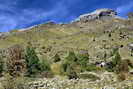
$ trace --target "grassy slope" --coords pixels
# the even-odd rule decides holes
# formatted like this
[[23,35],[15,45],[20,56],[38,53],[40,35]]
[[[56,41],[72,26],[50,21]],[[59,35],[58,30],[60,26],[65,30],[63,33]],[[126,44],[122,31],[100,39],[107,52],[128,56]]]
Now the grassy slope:
[[[133,25],[132,23],[131,25],[128,21],[117,19],[111,19],[113,20],[101,21],[102,20],[93,21],[85,23],[80,22],[76,23],[61,25],[57,25],[44,24],[40,25],[37,27],[32,28],[29,30],[22,32],[14,32],[4,39],[0,39],[0,48],[5,48],[15,44],[21,44],[26,45],[28,41],[32,42],[33,45],[37,47],[37,51],[41,51],[37,53],[41,53],[42,52],[46,49],[42,49],[42,47],[46,47],[47,48],[51,47],[52,49],[52,51],[46,53],[49,53],[49,56],[51,56],[55,53],[60,51],[61,52],[63,53],[63,51],[73,49],[78,51],[79,50],[88,50],[89,53],[92,58],[96,57],[98,55],[102,54],[106,51],[109,52],[113,47],[117,46],[124,45],[124,48],[119,49],[122,51],[120,53],[122,54],[123,58],[131,58],[129,54],[129,49],[127,48],[127,44],[132,42],[133,40],[133,36],[132,38],[133,33],[133,29],[129,28],[129,27]],[[127,38],[126,37],[120,40],[120,34],[119,36],[120,31],[128,36],[130,36],[131,37]],[[102,33],[105,31],[110,31],[112,36],[108,38],[108,34],[110,33]],[[102,48],[104,47],[105,44],[106,46],[106,48]],[[96,39],[95,40],[95,41],[92,40]],[[113,38],[113,42],[112,40]]]

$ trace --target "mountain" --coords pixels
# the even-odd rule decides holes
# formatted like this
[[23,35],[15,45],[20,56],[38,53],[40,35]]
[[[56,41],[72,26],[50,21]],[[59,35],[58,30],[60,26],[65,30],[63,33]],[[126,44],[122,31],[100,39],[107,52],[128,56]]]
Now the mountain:
[[[42,24],[33,26],[28,28],[13,30],[9,32],[4,33],[0,33],[0,55],[4,52],[6,56],[6,50],[14,45],[18,44],[26,48],[29,43],[32,45],[40,60],[47,59],[51,62],[50,67],[52,71],[55,75],[60,75],[60,69],[64,66],[60,66],[65,62],[68,63],[68,69],[74,66],[74,70],[80,75],[84,75],[85,79],[77,80],[69,80],[63,77],[63,81],[61,76],[61,78],[36,80],[35,82],[31,82],[30,85],[33,88],[39,89],[41,86],[41,89],[58,89],[59,84],[62,88],[59,89],[84,89],[89,89],[88,86],[93,89],[105,89],[106,87],[110,89],[118,89],[123,87],[123,89],[131,89],[126,86],[133,86],[132,83],[133,75],[129,75],[133,72],[131,71],[127,74],[124,70],[128,70],[128,65],[133,66],[132,62],[133,54],[133,13],[130,12],[128,15],[129,18],[127,19],[117,16],[117,12],[111,9],[102,8],[104,9],[98,9],[91,13],[84,14],[80,16],[76,19],[67,24],[57,24],[53,22],[49,22]],[[89,62],[86,63],[86,56],[82,56],[85,60],[82,59],[78,64],[76,62],[78,59],[72,57],[79,57],[77,54],[85,54],[89,55]],[[81,70],[81,66],[82,62],[88,66],[84,68],[87,71]],[[71,72],[72,76],[70,75],[68,76],[75,77],[74,75],[76,75],[75,72],[72,72],[70,70],[66,70]],[[53,59],[56,54],[56,58],[59,62],[53,62]],[[108,70],[112,69],[114,71],[108,71],[104,66],[109,66]],[[117,77],[126,81],[117,81]],[[67,85],[71,88],[65,88],[65,85]],[[68,55],[71,59],[69,61],[64,59],[69,59]],[[117,65],[111,61],[114,60]],[[50,86],[43,87],[48,84]],[[120,70],[120,73],[115,72]],[[91,79],[86,81],[86,78]],[[127,80],[125,78],[128,74]],[[87,72],[89,74],[83,74]],[[79,70],[82,71],[80,74]],[[130,67],[129,70],[132,70]],[[48,75],[46,71],[47,77]],[[59,61],[58,58],[60,57]],[[68,54],[69,51],[69,55]]]
[[[0,38],[0,48],[7,48],[15,44],[20,44],[25,45],[29,42],[30,42],[38,49],[35,49],[39,51],[43,51],[47,50],[42,49],[43,47],[47,48],[51,48],[51,53],[56,52],[58,52],[66,50],[70,50],[72,49],[76,51],[83,50],[87,50],[91,57],[94,58],[98,56],[102,56],[101,54],[105,52],[110,52],[111,48],[119,47],[121,51],[120,52],[124,59],[125,58],[132,58],[130,55],[130,50],[128,46],[128,44],[132,43],[133,39],[133,21],[129,19],[124,19],[117,16],[117,12],[113,10],[109,9],[99,9],[91,13],[82,15],[78,18],[70,23],[68,24],[57,24],[53,22],[48,22],[44,24],[37,25],[29,28],[17,30],[14,30],[10,32],[6,33],[1,33]],[[42,52],[37,52],[40,53]]]

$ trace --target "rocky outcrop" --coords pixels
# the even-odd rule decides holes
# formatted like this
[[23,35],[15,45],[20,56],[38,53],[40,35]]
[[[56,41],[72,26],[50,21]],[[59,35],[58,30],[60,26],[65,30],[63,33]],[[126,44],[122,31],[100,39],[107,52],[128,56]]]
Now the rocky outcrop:
[[79,18],[75,20],[78,21],[84,21],[85,22],[91,20],[99,19],[103,17],[115,17],[117,14],[118,13],[111,9],[99,9],[91,13],[86,14],[79,16]]

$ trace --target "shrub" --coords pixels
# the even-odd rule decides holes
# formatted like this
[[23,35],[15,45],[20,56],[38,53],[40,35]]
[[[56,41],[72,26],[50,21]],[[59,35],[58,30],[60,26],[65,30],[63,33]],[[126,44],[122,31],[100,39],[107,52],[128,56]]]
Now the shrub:
[[64,74],[72,74],[70,73],[66,73],[70,71],[67,70],[72,70],[76,72],[76,70],[75,70],[78,65],[77,60],[78,62],[78,60],[74,52],[72,51],[70,51],[68,56],[66,57],[61,65],[61,73]]
[[26,67],[24,58],[23,49],[20,45],[15,45],[13,46],[8,49],[8,56],[6,64],[7,66],[7,71],[10,75],[15,77],[18,76],[19,76],[25,73]]
[[[67,72],[67,70],[71,70],[71,69],[75,72],[77,73],[82,72],[86,70],[88,71],[92,71],[94,69],[98,69],[96,67],[92,66],[91,66],[88,65],[89,61],[89,55],[86,53],[78,54],[77,57],[73,51],[70,51],[69,54],[64,60],[61,66],[62,70],[62,72],[66,74]],[[90,67],[90,70],[89,68]]]
[[114,67],[121,62],[121,57],[118,51],[117,52],[116,51],[114,55],[116,56],[112,59],[112,62],[114,66]]
[[116,49],[113,49],[113,53],[112,54],[114,55],[111,55],[115,57],[113,57],[111,62],[107,63],[107,67],[106,65],[105,69],[110,72],[114,72],[115,71],[116,73],[117,69],[117,66],[121,63],[121,59],[122,59],[119,53],[119,52],[118,48],[114,48]]
[[[96,66],[91,66],[88,65],[89,61],[89,55],[86,53],[82,54],[78,54],[77,57],[73,51],[70,51],[69,54],[64,60],[61,66],[62,71],[61,69],[61,71],[62,73],[67,75],[68,76],[70,77],[68,78],[77,78],[78,77],[77,74],[78,73],[82,72],[86,70],[91,71],[95,69],[96,70],[97,70]],[[90,70],[89,68],[90,67]]]
[[69,54],[65,59],[67,62],[77,62],[78,59],[77,58],[74,52],[75,51],[70,51]]
[[113,35],[110,33],[109,32],[108,37],[111,37]]
[[44,59],[40,61],[39,64],[39,70],[41,74],[41,77],[52,78],[53,77],[53,73],[52,73],[49,61],[45,59],[44,61]]
[[41,72],[47,71],[51,71],[50,65],[48,61],[49,60],[42,60],[41,62],[40,60],[39,67]]
[[119,49],[118,47],[114,48],[113,48],[111,52],[111,56],[114,56],[116,53],[117,51],[118,53]]
[[57,53],[54,57],[54,61],[55,63],[61,61],[61,59],[59,55]]
[[88,66],[89,60],[89,55],[87,54],[79,54],[78,57],[78,61],[77,61],[79,65],[80,63],[80,67],[81,66],[83,70]]
[[69,66],[67,69],[67,75],[69,79],[77,79],[78,77],[78,76],[74,69],[72,68],[74,67]]
[[26,51],[25,57],[27,68],[27,72],[28,76],[31,75],[33,75],[39,72],[39,68],[40,64],[39,63],[39,59],[36,53],[34,48],[31,46],[27,46]]

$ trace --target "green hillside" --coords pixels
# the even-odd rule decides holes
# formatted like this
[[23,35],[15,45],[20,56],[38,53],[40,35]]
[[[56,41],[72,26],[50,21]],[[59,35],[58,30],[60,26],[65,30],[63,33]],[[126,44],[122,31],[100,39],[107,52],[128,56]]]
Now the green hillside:
[[[19,79],[19,77],[14,76],[14,72],[19,75],[19,71],[23,74],[22,81],[19,80],[20,84],[25,78],[31,86],[37,85],[39,89],[40,86],[48,82],[52,85],[53,84],[57,84],[56,88],[49,87],[40,89],[44,89],[58,89],[58,85],[57,83],[63,87],[59,89],[89,89],[85,87],[90,87],[93,89],[100,89],[106,86],[111,86],[116,88],[108,88],[111,89],[120,89],[124,87],[123,89],[131,89],[126,86],[133,87],[131,82],[133,78],[132,72],[133,64],[133,19],[124,19],[116,17],[112,17],[110,18],[101,18],[93,20],[89,20],[83,21],[85,20],[76,21],[66,24],[58,24],[51,22],[39,25],[24,29],[13,30],[7,33],[1,33],[0,38],[0,54],[3,58],[6,65],[5,70],[2,70],[2,63],[0,60],[0,69],[1,67],[0,73],[1,75],[1,70],[4,71],[3,76],[6,80],[4,84],[9,83],[14,84],[11,83],[12,79]],[[26,72],[20,71],[21,67],[17,70],[13,69],[20,65],[26,70]],[[56,79],[51,80],[51,78],[57,78],[60,82],[56,82]],[[23,53],[21,47],[24,48],[24,58]],[[45,81],[39,79],[46,78]],[[72,82],[77,82],[75,86]],[[25,59],[24,61],[19,60],[21,59]],[[15,82],[15,87],[18,84]],[[13,89],[11,88],[3,88],[6,89]],[[80,78],[81,80],[74,80]],[[73,80],[68,80],[70,79],[75,79]],[[71,88],[74,86],[76,88]],[[13,81],[19,81],[15,80]],[[9,76],[9,81],[8,79]],[[19,88],[14,88],[17,89]]]

